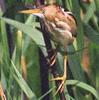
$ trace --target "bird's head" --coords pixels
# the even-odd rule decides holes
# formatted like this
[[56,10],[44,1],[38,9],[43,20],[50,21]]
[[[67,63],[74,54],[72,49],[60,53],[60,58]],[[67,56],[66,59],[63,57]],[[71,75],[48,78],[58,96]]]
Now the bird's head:
[[[60,8],[60,6],[53,4],[51,5],[41,6],[37,8],[33,9],[25,10],[19,11],[19,13],[30,14],[32,14],[41,18],[45,18],[49,20],[53,20],[53,18],[62,14],[63,12],[64,14],[64,9],[62,8]],[[58,14],[58,15],[57,16],[57,14]],[[60,15],[60,17],[61,17],[61,16]]]
[[76,26],[76,22],[75,18],[72,13],[68,11],[64,11],[64,9],[59,6],[55,4],[51,4],[51,5],[40,6],[40,7],[33,9],[19,11],[19,13],[30,14],[32,14],[39,17],[40,18],[45,18],[46,20],[47,21],[55,23],[56,21],[57,18],[59,20],[57,21],[62,21],[66,23],[71,26],[75,27]]

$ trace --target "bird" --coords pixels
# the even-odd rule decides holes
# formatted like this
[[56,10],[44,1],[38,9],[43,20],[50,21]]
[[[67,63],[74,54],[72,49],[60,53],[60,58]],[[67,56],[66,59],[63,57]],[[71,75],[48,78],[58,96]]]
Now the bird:
[[[45,23],[45,27],[46,27],[49,33],[48,35],[49,35],[51,40],[55,42],[54,43],[59,47],[62,47],[65,53],[67,50],[67,46],[73,43],[73,42],[76,38],[77,34],[76,29],[77,31],[77,23],[76,19],[72,13],[72,12],[69,11],[65,11],[64,8],[63,8],[60,6],[56,4],[51,4],[49,5],[45,5],[38,7],[34,9],[31,9],[19,11],[19,13],[30,14],[32,14],[39,17],[39,18],[43,19]],[[60,91],[61,93],[64,89],[64,85],[67,78],[67,55],[68,54],[64,53],[63,58],[64,61],[62,62],[64,63],[63,66],[64,71],[62,76],[58,76],[58,77],[51,79],[54,80],[60,80],[61,82],[61,83],[56,92],[56,93]]]

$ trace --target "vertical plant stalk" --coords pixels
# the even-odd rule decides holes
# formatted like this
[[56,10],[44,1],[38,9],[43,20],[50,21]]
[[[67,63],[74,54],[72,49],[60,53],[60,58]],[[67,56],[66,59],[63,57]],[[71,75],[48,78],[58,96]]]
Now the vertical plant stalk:
[[10,57],[11,59],[13,52],[14,49],[13,38],[10,28],[10,27],[7,23],[6,25],[7,34],[8,44]]
[[26,63],[25,58],[22,54],[21,59],[21,63],[22,75],[25,80],[26,80],[26,74],[27,72],[26,67]]
[[[13,40],[12,31],[11,33],[10,27],[7,23],[6,26],[7,37],[9,50],[10,58],[12,57],[13,49],[14,49]],[[9,13],[9,11],[7,9],[7,5],[5,1],[6,0],[0,0],[0,10],[1,8],[4,14],[2,15],[5,17],[12,18],[13,17],[11,13]]]
[[[50,39],[48,34],[49,34],[45,26],[44,21],[45,20],[40,20],[41,30],[42,30],[45,43],[48,55],[48,59],[52,59],[50,58],[54,55],[54,51],[51,44]],[[56,69],[56,61],[51,67],[50,69],[52,74],[54,78],[58,77],[59,75]],[[58,92],[59,94],[60,100],[66,100],[64,93],[65,92]],[[61,81],[55,81],[57,89],[60,85],[61,83]],[[37,0],[36,3],[37,4],[39,4],[36,6],[40,6],[41,2],[40,4],[40,0]],[[49,67],[47,65],[49,64],[46,64],[46,67]],[[51,52],[49,52],[50,49]],[[44,5],[44,0],[43,3]]]
[[[39,52],[40,58],[39,56],[40,66],[40,73],[41,87],[41,94],[43,95],[47,92],[49,91],[49,87],[48,74],[48,67],[46,59],[43,54],[41,50],[39,48]],[[42,99],[45,100],[51,100],[49,98],[49,94],[47,95]]]
[[[26,73],[27,75],[26,64],[25,58],[22,54],[21,59],[21,66],[22,72],[22,76],[24,79],[25,81],[26,79]],[[23,91],[23,100],[27,100],[27,97],[25,93]]]

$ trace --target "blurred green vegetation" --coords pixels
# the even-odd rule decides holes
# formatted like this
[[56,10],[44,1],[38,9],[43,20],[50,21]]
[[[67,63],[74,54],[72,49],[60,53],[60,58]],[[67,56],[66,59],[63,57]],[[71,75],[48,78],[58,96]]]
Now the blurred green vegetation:
[[[52,95],[49,95],[51,100],[59,100],[59,96],[58,95],[54,96],[55,90],[55,86],[54,82],[49,82],[50,86],[49,92],[48,90],[42,97],[41,88],[40,65],[39,58],[40,58],[39,51],[39,47],[45,56],[47,56],[47,54],[44,39],[42,33],[35,27],[40,27],[40,25],[35,16],[29,15],[30,16],[20,14],[16,12],[14,8],[19,8],[18,5],[23,4],[34,4],[34,1],[30,0],[5,0],[7,1],[1,0],[0,3],[0,84],[2,87],[6,96],[7,100],[39,100],[37,99],[42,100],[45,95],[50,94]],[[70,71],[70,73],[68,70],[68,75],[69,77],[65,84],[66,86],[64,91],[66,98],[66,100],[99,100],[99,46],[99,1],[97,0],[56,0],[57,3],[67,9],[73,12],[74,16],[76,17],[77,23],[77,31],[78,35],[76,40],[73,45],[69,46],[67,50],[72,51],[78,50],[80,52],[75,52],[74,54],[70,55],[68,55],[68,63]],[[62,62],[62,55],[58,52],[57,59],[57,65],[58,69],[64,70],[63,69]],[[51,74],[49,71],[49,81],[51,78]],[[46,0],[47,3],[51,0]],[[2,93],[1,89],[0,87],[0,93]],[[5,13],[4,17],[2,15]],[[86,37],[87,39],[84,38]]]

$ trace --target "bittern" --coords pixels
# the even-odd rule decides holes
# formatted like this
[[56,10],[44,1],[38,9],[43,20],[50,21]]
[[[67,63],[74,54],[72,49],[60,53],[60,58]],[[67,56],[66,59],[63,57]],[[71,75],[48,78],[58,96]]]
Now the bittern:
[[[53,40],[55,43],[56,44],[64,49],[64,51],[65,53],[66,52],[67,46],[68,45],[72,43],[73,43],[74,40],[77,34],[76,32],[77,26],[77,24],[75,18],[72,13],[68,11],[64,11],[64,9],[59,6],[55,4],[51,4],[53,5],[42,6],[38,8],[27,10],[20,11],[20,13],[31,14],[35,15],[39,17],[44,20],[45,24],[45,27],[48,29],[49,35],[52,41]],[[64,56],[63,54],[64,60],[64,71],[63,76],[58,77],[51,79],[54,80],[60,80],[61,82],[60,86],[58,87],[57,92],[59,91],[62,92],[64,88],[64,83],[67,77],[67,63],[66,65],[67,61],[67,56],[64,52]]]

